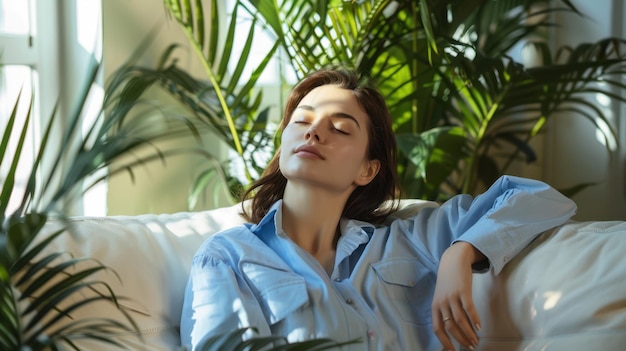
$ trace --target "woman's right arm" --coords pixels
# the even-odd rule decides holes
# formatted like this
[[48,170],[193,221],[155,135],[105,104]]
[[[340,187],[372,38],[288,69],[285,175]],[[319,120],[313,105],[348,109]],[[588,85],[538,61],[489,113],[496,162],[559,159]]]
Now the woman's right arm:
[[246,338],[256,335],[267,335],[271,333],[260,306],[247,286],[235,273],[232,267],[228,264],[210,257],[200,255],[194,258],[185,292],[181,322],[181,339],[183,344],[191,350],[201,349],[202,345],[209,339],[217,335],[233,332],[238,329],[254,326],[258,333],[254,333],[250,330],[245,334]]

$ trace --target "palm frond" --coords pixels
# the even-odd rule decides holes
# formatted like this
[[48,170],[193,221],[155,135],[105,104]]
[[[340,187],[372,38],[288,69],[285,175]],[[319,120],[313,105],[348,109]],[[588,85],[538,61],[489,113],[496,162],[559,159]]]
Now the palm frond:
[[208,339],[198,346],[198,350],[205,351],[225,351],[264,350],[269,349],[275,351],[318,351],[335,349],[339,349],[343,346],[360,343],[359,339],[345,342],[338,342],[325,338],[299,342],[288,342],[286,338],[278,336],[268,336],[264,337],[258,336],[254,336],[246,340],[242,341],[242,337],[249,331],[256,333],[255,328],[242,328],[231,332],[214,336]]
[[[209,84],[204,84],[203,94],[210,94],[209,101],[215,99],[219,108],[212,110],[216,113],[209,117],[211,125],[225,124],[229,132],[227,136],[232,147],[241,157],[246,152],[241,140],[239,126],[248,124],[250,117],[255,115],[261,98],[260,92],[254,93],[252,90],[278,48],[278,43],[269,48],[265,54],[265,58],[254,67],[249,75],[244,75],[250,57],[255,32],[257,25],[255,18],[247,19],[241,18],[240,11],[241,1],[236,1],[231,14],[225,37],[221,37],[221,33],[217,26],[215,19],[220,18],[220,8],[217,1],[211,1],[209,5],[213,26],[208,38],[204,36],[205,20],[204,8],[201,2],[181,1],[165,1],[166,5],[187,36],[204,68]],[[245,39],[241,51],[235,53],[233,44],[237,29],[241,27],[242,21],[248,21],[249,31],[243,35]],[[189,100],[189,91],[180,88],[177,93],[187,101]],[[203,108],[193,110],[200,116],[205,116]],[[231,60],[236,54],[238,59]]]

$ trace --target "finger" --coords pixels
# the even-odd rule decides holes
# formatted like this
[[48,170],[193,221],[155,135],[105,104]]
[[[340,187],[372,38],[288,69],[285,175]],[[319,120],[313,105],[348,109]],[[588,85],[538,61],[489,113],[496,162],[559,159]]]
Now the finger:
[[462,316],[458,313],[453,312],[453,318],[445,322],[445,328],[448,334],[453,338],[460,344],[464,346],[469,348],[471,346],[473,349],[473,344],[470,338],[468,337],[463,329],[462,325],[464,322],[467,323],[466,318]]
[[478,343],[478,339],[477,330],[480,329],[480,319],[477,312],[474,304],[471,295],[468,297],[464,295],[461,299],[461,305],[463,314],[465,318],[461,317],[463,321],[458,323],[462,331],[469,340],[472,345],[476,347]]
[[466,313],[473,328],[475,332],[480,330],[481,328],[481,323],[480,318],[473,302],[472,298],[471,297],[468,299],[464,299],[463,304]]
[[452,320],[452,314],[450,311],[442,312],[438,310],[432,310],[433,325],[433,329],[435,334],[441,343],[445,350],[454,350],[454,346],[446,330],[445,324]]
[[477,335],[475,333],[468,315],[463,307],[460,303],[454,304],[451,308],[454,317],[453,322],[455,323],[447,323],[446,328],[459,343],[471,350],[477,345],[478,341]]

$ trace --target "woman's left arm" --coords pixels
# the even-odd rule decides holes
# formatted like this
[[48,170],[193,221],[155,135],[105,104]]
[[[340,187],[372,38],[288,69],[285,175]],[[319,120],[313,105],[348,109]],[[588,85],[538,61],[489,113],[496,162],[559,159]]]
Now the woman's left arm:
[[572,201],[545,183],[533,180],[508,176],[503,176],[484,193],[474,199],[466,195],[455,197],[429,213],[419,214],[415,219],[415,231],[429,251],[439,263],[432,308],[433,326],[436,334],[446,349],[453,349],[449,336],[453,337],[470,350],[478,343],[475,329],[480,327],[480,321],[474,306],[472,296],[472,269],[482,262],[497,274],[504,265],[532,241],[540,233],[566,222],[575,213],[576,207]]

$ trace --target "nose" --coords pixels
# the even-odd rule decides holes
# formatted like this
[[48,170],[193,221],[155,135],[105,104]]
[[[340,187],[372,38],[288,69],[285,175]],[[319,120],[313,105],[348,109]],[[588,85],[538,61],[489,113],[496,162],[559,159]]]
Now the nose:
[[322,142],[322,137],[316,124],[311,124],[309,128],[307,130],[305,134],[305,139],[309,140],[309,139],[313,138],[314,139],[318,142]]

